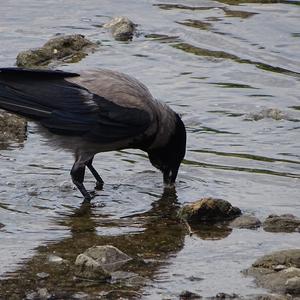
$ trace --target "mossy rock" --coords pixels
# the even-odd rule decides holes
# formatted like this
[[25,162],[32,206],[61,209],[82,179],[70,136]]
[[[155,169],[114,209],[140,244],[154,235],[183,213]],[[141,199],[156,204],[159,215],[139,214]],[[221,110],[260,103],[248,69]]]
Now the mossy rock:
[[238,207],[233,207],[228,201],[220,199],[208,198],[204,198],[184,206],[179,211],[179,217],[187,221],[192,223],[207,222],[215,222],[231,220],[240,215],[241,215],[241,211]]
[[87,55],[89,50],[95,49],[97,45],[87,39],[83,35],[75,34],[71,35],[62,36],[51,39],[42,46],[42,47],[21,52],[17,55],[16,63],[18,67],[23,67],[32,68],[46,66],[54,61],[77,62],[79,61]]

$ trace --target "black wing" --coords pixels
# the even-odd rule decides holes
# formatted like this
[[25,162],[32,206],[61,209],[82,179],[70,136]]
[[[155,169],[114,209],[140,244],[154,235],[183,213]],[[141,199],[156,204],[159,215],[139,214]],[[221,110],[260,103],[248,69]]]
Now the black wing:
[[69,77],[78,76],[78,74],[59,71],[48,71],[28,70],[13,68],[0,69],[0,107],[38,121],[45,127],[54,133],[65,135],[69,135],[82,136],[83,138],[103,144],[116,142],[128,138],[132,138],[143,133],[149,126],[151,121],[148,113],[138,109],[123,107],[98,95],[92,93],[83,87],[64,80],[65,77]]

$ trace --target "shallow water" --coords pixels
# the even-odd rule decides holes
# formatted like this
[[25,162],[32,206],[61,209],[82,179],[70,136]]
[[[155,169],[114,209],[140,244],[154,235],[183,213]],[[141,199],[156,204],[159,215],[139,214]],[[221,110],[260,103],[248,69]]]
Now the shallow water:
[[[237,1],[172,1],[172,6],[166,1],[119,1],[73,0],[71,7],[68,1],[8,0],[0,7],[0,66],[12,66],[19,51],[39,46],[58,33],[80,33],[94,41],[101,41],[100,49],[77,64],[59,65],[61,69],[73,70],[100,67],[123,71],[136,77],[148,86],[154,96],[166,102],[182,115],[188,131],[188,151],[178,179],[177,194],[171,202],[179,205],[209,196],[226,199],[243,210],[262,219],[271,214],[292,213],[300,217],[300,136],[299,131],[300,81],[300,1],[246,1],[236,6]],[[13,143],[8,148],[0,145],[0,222],[5,225],[0,231],[0,273],[3,279],[24,273],[31,259],[38,255],[37,245],[49,245],[66,257],[77,241],[85,242],[75,252],[87,248],[92,241],[113,240],[122,247],[122,240],[142,241],[145,245],[143,256],[161,256],[162,262],[150,272],[148,285],[140,291],[145,299],[174,298],[184,290],[189,290],[205,296],[212,296],[219,292],[235,293],[247,295],[263,291],[256,288],[251,278],[242,277],[240,271],[247,267],[259,256],[274,250],[300,247],[299,233],[289,234],[275,234],[262,231],[237,230],[215,237],[205,233],[190,236],[180,230],[175,234],[164,224],[169,206],[163,205],[164,199],[160,173],[154,170],[142,152],[129,150],[97,155],[95,165],[106,182],[104,191],[98,192],[88,215],[73,221],[82,199],[78,191],[72,189],[68,174],[73,162],[72,154],[56,151],[40,134],[36,125],[30,122],[27,141],[22,145]],[[97,26],[118,15],[125,15],[138,24],[139,36],[129,43],[114,42],[109,34]],[[267,108],[277,108],[289,116],[282,120],[265,119],[247,122],[247,115]],[[87,173],[88,188],[93,188],[93,178]],[[161,246],[167,235],[168,247]],[[86,237],[75,234],[79,229]],[[162,238],[160,230],[166,230]]]

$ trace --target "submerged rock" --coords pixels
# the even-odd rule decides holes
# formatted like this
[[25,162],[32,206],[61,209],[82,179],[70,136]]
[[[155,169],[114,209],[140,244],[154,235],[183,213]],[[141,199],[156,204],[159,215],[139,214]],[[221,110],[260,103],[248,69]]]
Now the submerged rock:
[[113,36],[116,40],[121,41],[125,41],[132,40],[133,36],[135,32],[136,26],[129,18],[123,16],[119,16],[114,18],[109,22],[103,25],[104,28],[106,28],[110,29]]
[[132,258],[115,247],[110,245],[107,245],[103,246],[95,246],[88,249],[83,253],[95,260],[104,267],[107,271],[112,272],[117,270],[118,269],[123,265],[129,261],[133,259]]
[[268,216],[266,220],[263,223],[263,228],[265,231],[272,232],[300,232],[300,219],[295,216],[291,214],[285,214],[281,215],[272,215]]
[[179,299],[182,300],[198,299],[202,299],[202,296],[199,295],[193,292],[188,291],[184,291],[179,295]]
[[258,112],[251,113],[246,116],[246,120],[252,121],[256,121],[261,120],[266,118],[270,118],[274,120],[278,120],[289,119],[288,115],[280,110],[276,108],[270,108],[268,109],[264,109]]
[[46,43],[42,47],[21,52],[17,55],[16,63],[18,67],[27,67],[32,68],[37,67],[46,66],[55,61],[62,61],[71,63],[79,61],[87,55],[88,50],[95,49],[96,44],[92,42],[87,39],[82,35],[78,34],[62,36],[51,39]]
[[295,249],[291,250],[287,250],[279,251],[264,256],[253,263],[252,267],[246,270],[246,274],[250,275],[255,277],[257,284],[263,287],[279,293],[286,294],[290,294],[294,296],[300,296],[300,249]]
[[25,119],[13,114],[3,111],[0,110],[0,142],[6,142],[10,140],[21,142],[25,141],[27,128],[27,123]]
[[132,258],[115,247],[110,245],[106,245],[104,246],[95,246],[88,249],[82,254],[78,255],[75,262],[76,268],[76,276],[89,279],[103,280],[105,281],[111,278],[111,274],[110,273],[115,271],[132,259]]
[[243,215],[237,218],[231,222],[229,226],[233,228],[240,228],[251,229],[255,229],[261,226],[261,221],[257,218],[253,216],[245,215]]
[[220,199],[208,198],[204,198],[199,200],[192,203],[186,205],[179,210],[179,217],[183,219],[193,223],[202,222],[215,222],[222,221],[231,220],[240,215],[241,215],[241,211],[238,207],[233,207],[228,201]]
[[237,294],[233,293],[234,294],[229,294],[221,292],[222,293],[218,293],[215,297],[211,297],[210,300],[217,300],[222,299],[226,300],[233,299],[241,299]]
[[76,268],[75,275],[81,278],[100,281],[104,281],[104,282],[110,279],[111,275],[95,260],[84,254],[81,254],[77,256],[75,263]]

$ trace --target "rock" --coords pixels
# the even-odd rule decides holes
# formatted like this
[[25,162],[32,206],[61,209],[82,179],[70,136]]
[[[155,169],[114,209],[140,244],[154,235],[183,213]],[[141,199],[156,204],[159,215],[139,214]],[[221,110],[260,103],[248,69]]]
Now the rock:
[[114,18],[109,22],[103,25],[104,28],[109,28],[111,31],[114,38],[119,41],[125,41],[132,40],[134,32],[135,32],[136,26],[131,20],[126,17],[122,16],[119,16]]
[[264,109],[258,112],[254,113],[250,113],[250,114],[246,116],[246,120],[256,121],[261,120],[266,118],[270,118],[274,120],[277,120],[288,119],[288,118],[287,114],[278,109],[274,108],[270,108],[268,109]]
[[60,257],[52,254],[51,253],[48,257],[48,262],[52,263],[61,264],[64,262],[63,258]]
[[50,294],[46,288],[42,288],[34,292],[30,292],[32,293],[27,294],[25,299],[28,300],[44,300],[51,299],[52,295]]
[[88,256],[84,254],[81,254],[77,256],[75,263],[76,268],[75,275],[78,277],[91,280],[95,280],[99,281],[104,282],[108,281],[111,277],[111,275],[96,261]]
[[62,36],[51,39],[46,43],[42,47],[25,51],[19,53],[17,57],[16,63],[18,67],[24,67],[33,68],[37,67],[46,66],[55,61],[61,61],[70,63],[79,61],[86,56],[89,49],[96,49],[96,44],[90,41],[83,36],[84,35],[75,34],[71,35]]
[[253,263],[252,267],[247,270],[246,273],[247,274],[255,277],[257,284],[263,287],[271,290],[278,293],[296,295],[300,296],[300,249],[294,249],[292,250],[288,250],[278,251],[264,256]]
[[267,295],[255,295],[254,297],[254,295],[248,298],[248,297],[245,299],[250,300],[254,299],[257,300],[291,300],[291,297],[287,297],[282,295],[273,294],[269,294]]
[[84,254],[93,259],[109,272],[112,272],[117,270],[123,265],[129,261],[133,259],[132,258],[115,247],[110,245],[106,245],[104,246],[95,246],[88,249],[84,252]]
[[[299,295],[300,297],[300,276],[296,276],[295,277],[288,279],[285,284],[286,288],[286,293],[294,295]],[[300,275],[300,273],[298,274]]]
[[78,255],[75,262],[76,268],[76,276],[89,279],[106,281],[111,278],[110,272],[114,272],[126,263],[132,258],[115,247],[110,245],[106,245],[104,246],[95,246],[88,249],[82,254]]
[[45,279],[49,277],[50,275],[48,273],[44,272],[39,272],[41,273],[37,273],[36,276],[40,279]]
[[195,293],[188,291],[184,291],[179,295],[179,299],[182,300],[197,299],[202,299],[202,296],[199,295]]
[[233,219],[241,214],[241,210],[237,207],[233,207],[228,201],[220,199],[208,198],[204,198],[202,199],[186,205],[179,210],[179,217],[183,219],[193,223],[202,222],[213,222],[224,221]]
[[260,258],[254,262],[253,267],[272,269],[273,269],[273,266],[282,265],[286,266],[287,268],[289,267],[293,267],[300,268],[300,249],[294,249],[290,250],[284,250],[271,253]]
[[79,292],[75,294],[73,296],[72,294],[72,299],[77,300],[85,300],[90,299],[89,295],[83,292]]
[[261,221],[257,218],[253,216],[245,215],[241,215],[243,216],[238,217],[229,224],[230,227],[235,228],[236,228],[255,229],[261,226]]
[[74,186],[69,182],[67,181],[62,182],[59,186],[59,190],[62,192],[69,192],[73,190],[74,190]]
[[212,300],[222,299],[226,300],[233,299],[240,299],[240,297],[236,294],[232,293],[234,294],[229,294],[221,292],[222,293],[218,293],[215,297],[209,298]]
[[22,142],[26,139],[27,123],[25,119],[13,114],[0,110],[0,143],[2,142],[6,142],[9,140],[17,141],[18,142]]
[[263,228],[265,231],[272,232],[300,232],[300,219],[290,214],[285,214],[283,215],[270,215],[263,223]]
[[2,229],[5,225],[1,223],[0,224],[0,229]]

